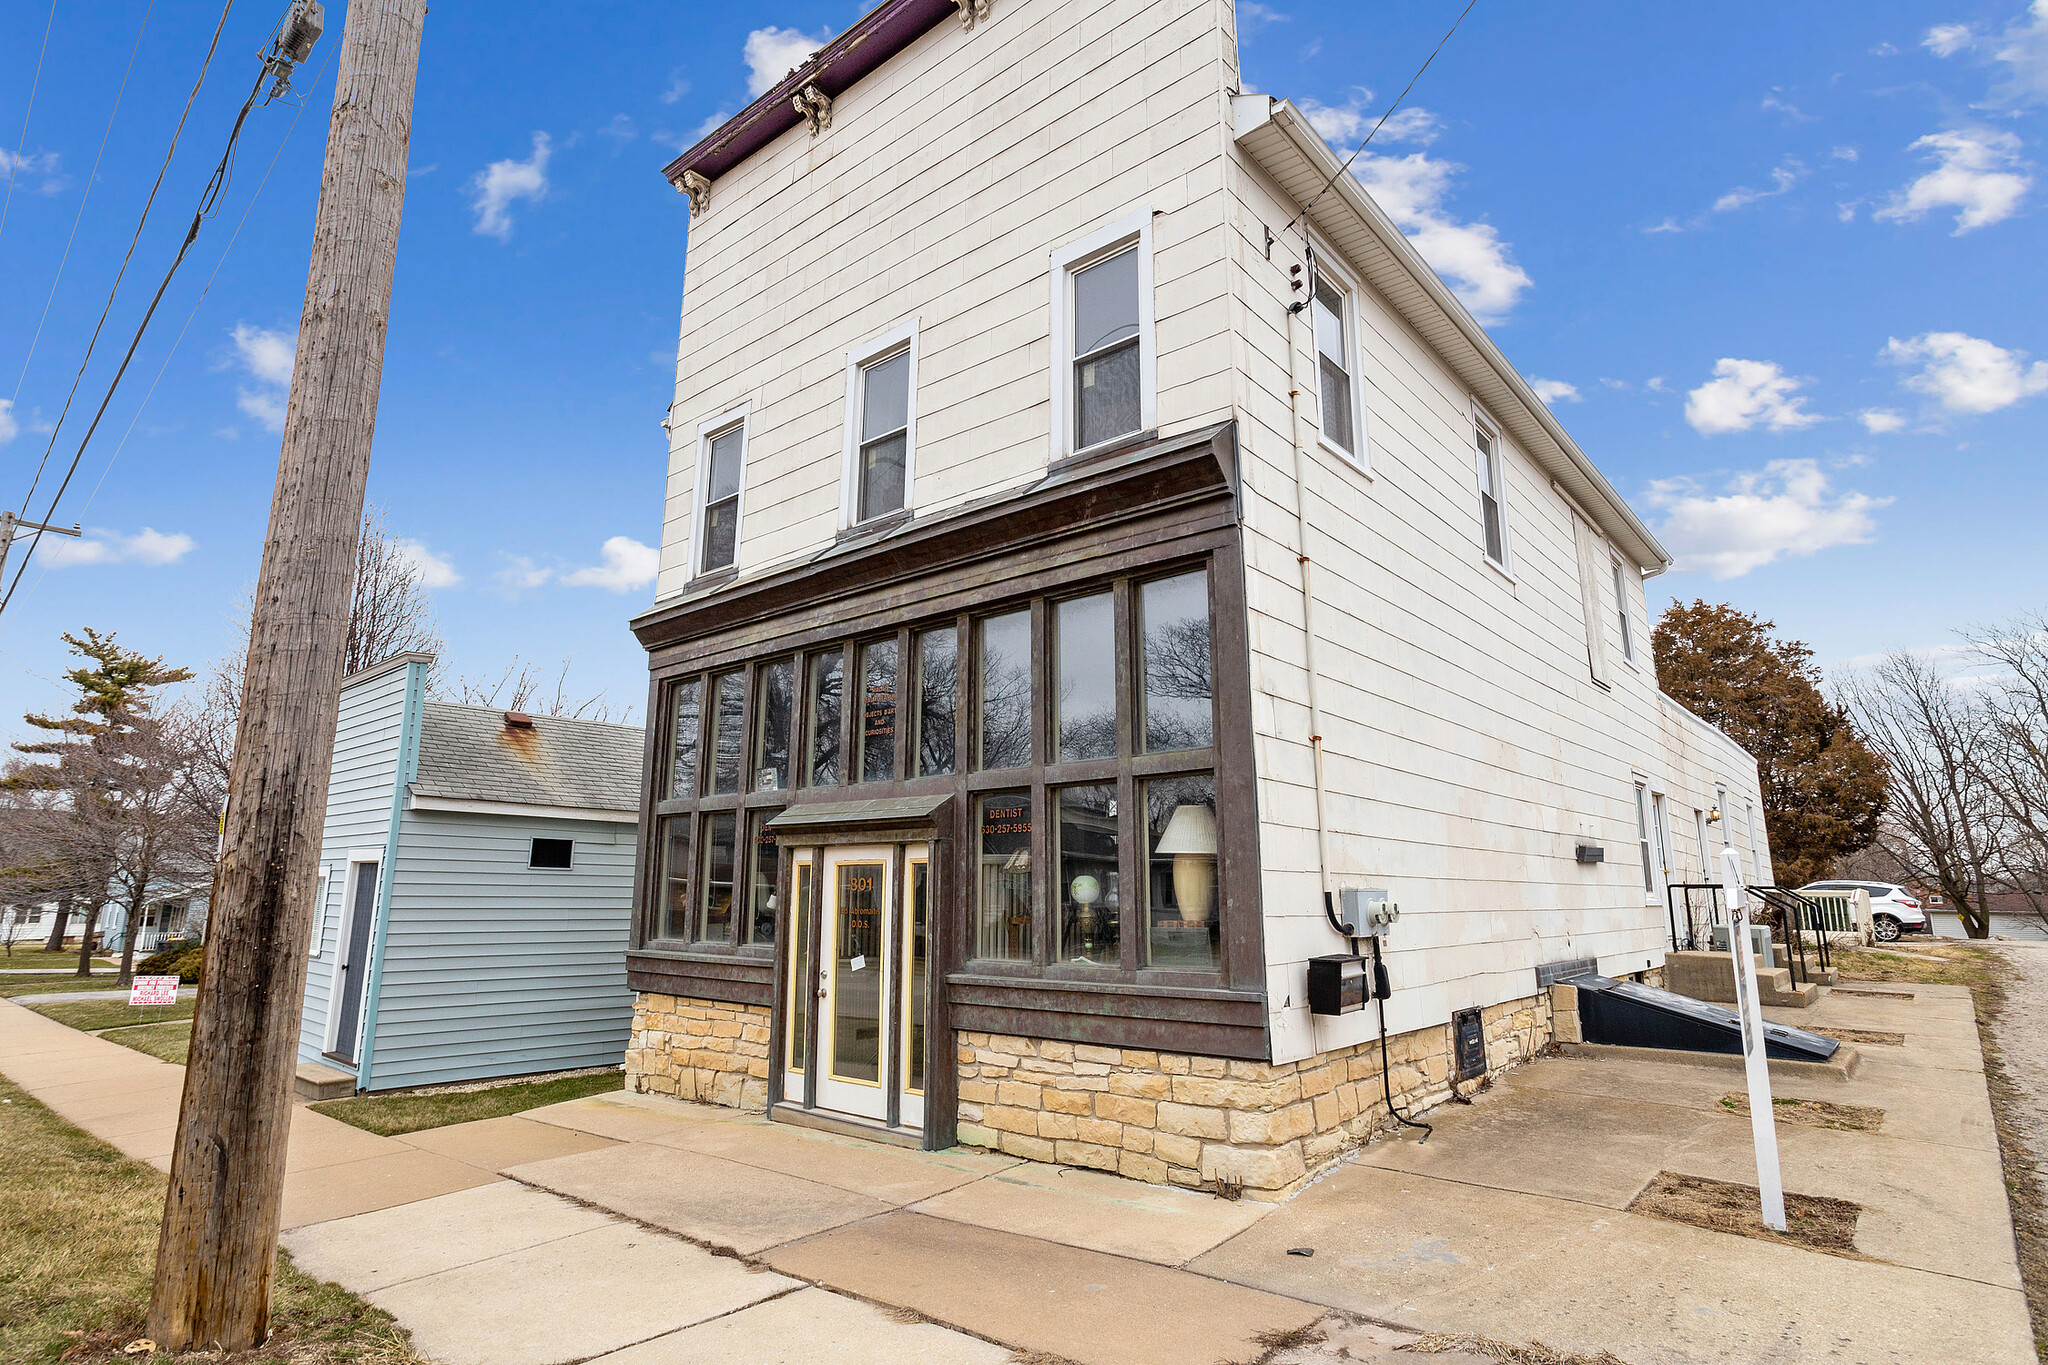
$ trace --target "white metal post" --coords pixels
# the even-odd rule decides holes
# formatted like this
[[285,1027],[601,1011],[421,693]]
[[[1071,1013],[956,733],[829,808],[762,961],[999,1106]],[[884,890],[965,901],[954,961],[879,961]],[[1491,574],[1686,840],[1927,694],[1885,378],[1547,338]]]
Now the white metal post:
[[1723,850],[1730,921],[1730,950],[1732,954],[1759,1184],[1762,1220],[1767,1227],[1784,1232],[1787,1227],[1773,1107],[1768,1074],[1763,1019],[1748,918],[1748,900],[1739,853],[1731,847]]

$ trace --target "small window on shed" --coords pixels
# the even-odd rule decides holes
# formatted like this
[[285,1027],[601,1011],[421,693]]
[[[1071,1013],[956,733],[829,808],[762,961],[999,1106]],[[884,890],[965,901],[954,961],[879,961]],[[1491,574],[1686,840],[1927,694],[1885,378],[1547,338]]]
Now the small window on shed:
[[572,865],[573,839],[536,837],[531,840],[529,867],[537,869],[570,869]]

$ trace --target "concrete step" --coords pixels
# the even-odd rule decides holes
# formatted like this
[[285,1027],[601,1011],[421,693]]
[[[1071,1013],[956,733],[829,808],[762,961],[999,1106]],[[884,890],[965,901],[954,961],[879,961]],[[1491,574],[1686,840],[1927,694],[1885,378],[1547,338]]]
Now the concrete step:
[[356,1077],[340,1070],[315,1063],[300,1063],[296,1070],[294,1084],[295,1098],[302,1101],[319,1101],[351,1097],[356,1091]]

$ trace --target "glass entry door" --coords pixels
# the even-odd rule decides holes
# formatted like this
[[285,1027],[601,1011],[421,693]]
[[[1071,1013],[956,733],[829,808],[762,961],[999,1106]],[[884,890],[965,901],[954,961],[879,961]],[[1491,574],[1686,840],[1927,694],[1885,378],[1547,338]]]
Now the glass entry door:
[[826,852],[818,945],[818,1105],[827,1109],[888,1123],[890,1063],[900,1023],[893,1008],[897,973],[892,959],[897,901],[894,883],[895,848],[885,847],[834,848]]

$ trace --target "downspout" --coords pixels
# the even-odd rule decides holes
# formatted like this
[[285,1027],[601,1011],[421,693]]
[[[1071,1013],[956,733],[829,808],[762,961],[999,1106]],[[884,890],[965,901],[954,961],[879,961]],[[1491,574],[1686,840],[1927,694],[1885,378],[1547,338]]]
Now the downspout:
[[379,893],[373,912],[376,921],[368,969],[368,981],[357,1069],[358,1090],[370,1089],[383,966],[385,958],[401,823],[409,786],[416,779],[426,665],[416,660],[406,663],[406,680],[398,753],[395,765],[392,802],[379,878]]

